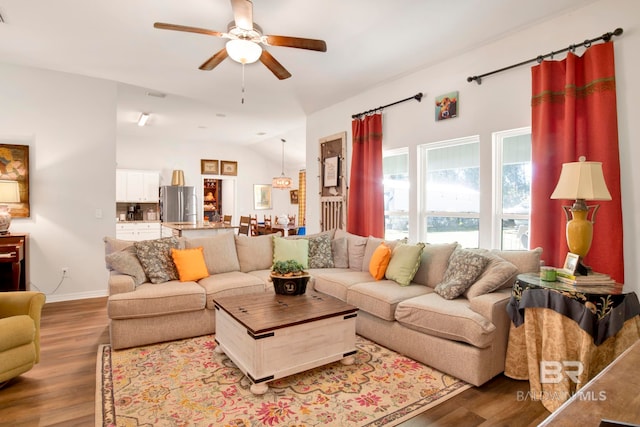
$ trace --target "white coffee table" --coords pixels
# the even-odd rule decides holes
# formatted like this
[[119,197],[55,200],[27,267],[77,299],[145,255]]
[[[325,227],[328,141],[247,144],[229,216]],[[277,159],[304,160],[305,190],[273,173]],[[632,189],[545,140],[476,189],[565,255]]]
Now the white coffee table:
[[215,339],[217,343],[216,352],[225,353],[252,382],[251,393],[264,394],[268,389],[267,382],[340,360],[344,364],[354,364],[355,344],[356,339],[355,326],[358,309],[335,298],[309,291],[302,295],[294,296],[277,295],[273,293],[236,296],[215,299],[216,332]]

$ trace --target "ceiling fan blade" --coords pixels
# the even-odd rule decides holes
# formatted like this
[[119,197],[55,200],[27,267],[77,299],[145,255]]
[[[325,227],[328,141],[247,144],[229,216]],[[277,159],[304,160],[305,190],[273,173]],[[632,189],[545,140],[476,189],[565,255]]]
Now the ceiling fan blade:
[[266,36],[266,44],[273,46],[277,46],[297,48],[312,50],[317,51],[326,52],[326,43],[322,40],[303,38],[285,36],[271,35]]
[[199,68],[201,70],[207,70],[205,71],[211,70],[221,63],[225,59],[228,57],[228,52],[227,54],[226,48],[223,48],[215,54],[201,65]]
[[154,24],[154,28],[179,31],[209,35],[219,37],[223,37],[223,33],[217,31],[200,28],[187,26],[178,25],[166,23],[156,22]]
[[271,54],[267,51],[263,49],[262,53],[259,59],[278,79],[283,80],[292,76]]
[[231,4],[233,12],[234,18],[235,23],[238,28],[249,31],[253,29],[253,3],[249,0],[231,0]]

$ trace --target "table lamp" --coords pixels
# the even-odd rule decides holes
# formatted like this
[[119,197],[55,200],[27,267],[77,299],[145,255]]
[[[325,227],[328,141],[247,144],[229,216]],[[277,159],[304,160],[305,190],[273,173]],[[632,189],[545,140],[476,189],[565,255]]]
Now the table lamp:
[[[573,206],[563,206],[567,220],[566,233],[567,244],[570,252],[580,256],[578,272],[582,274],[587,274],[588,268],[583,265],[583,259],[587,254],[591,246],[593,235],[593,225],[599,205],[587,206],[586,201],[605,200],[612,199],[605,182],[601,162],[587,162],[584,156],[580,156],[579,162],[563,163],[561,173],[557,185],[550,198],[575,200]],[[593,212],[590,219],[588,217],[589,211]]]
[[7,234],[11,221],[11,215],[9,210],[9,206],[4,203],[20,203],[19,186],[18,181],[0,180],[0,235]]

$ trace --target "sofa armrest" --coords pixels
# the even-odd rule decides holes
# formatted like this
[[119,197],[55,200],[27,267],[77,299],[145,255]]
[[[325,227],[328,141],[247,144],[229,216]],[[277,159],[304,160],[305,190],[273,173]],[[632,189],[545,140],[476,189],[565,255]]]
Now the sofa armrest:
[[488,293],[475,297],[470,300],[470,308],[490,321],[495,324],[498,319],[507,318],[506,306],[511,296],[511,288],[507,288]]
[[112,271],[109,276],[108,283],[108,294],[113,295],[121,293],[131,292],[135,290],[135,284],[134,280],[132,276],[120,274],[116,272]]

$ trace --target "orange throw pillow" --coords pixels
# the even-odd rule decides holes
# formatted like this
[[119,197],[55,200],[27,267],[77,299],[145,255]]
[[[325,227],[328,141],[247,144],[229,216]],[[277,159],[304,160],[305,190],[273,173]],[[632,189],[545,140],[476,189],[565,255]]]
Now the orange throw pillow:
[[380,280],[385,277],[385,273],[390,261],[392,252],[390,248],[384,243],[381,243],[375,250],[371,258],[369,266],[369,272],[376,280]]
[[181,282],[190,281],[195,281],[210,276],[204,259],[203,251],[203,247],[195,247],[197,248],[184,249],[180,250],[173,248],[171,250],[171,254]]

